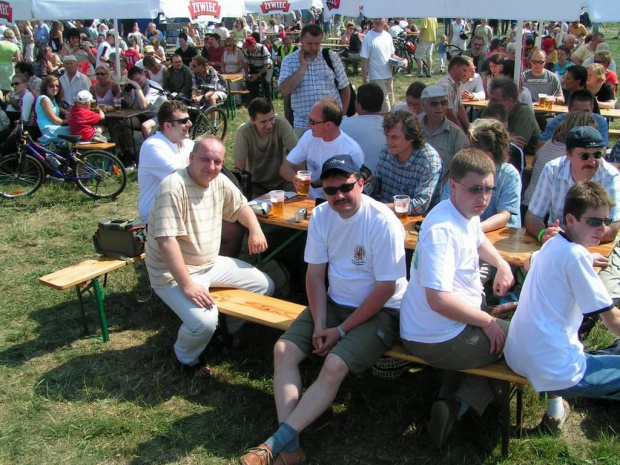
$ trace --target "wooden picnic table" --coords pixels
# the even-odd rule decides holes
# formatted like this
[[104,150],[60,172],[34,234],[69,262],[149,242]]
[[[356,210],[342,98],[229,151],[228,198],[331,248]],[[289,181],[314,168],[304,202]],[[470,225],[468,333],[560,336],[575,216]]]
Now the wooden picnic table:
[[[550,111],[538,105],[538,103],[534,103],[533,108],[534,112],[539,113],[550,113],[557,114],[568,113],[568,107],[565,105],[559,105],[554,104]],[[472,100],[470,101],[463,101],[463,105],[466,107],[470,107],[478,109],[484,109],[489,105],[489,100]],[[600,109],[601,115],[607,118],[620,118],[620,109]]]
[[332,43],[321,43],[321,47],[334,49],[337,48],[343,49],[349,47],[349,46],[344,44],[338,43],[330,44]]
[[220,74],[224,79],[232,83],[237,82],[238,82],[244,79],[244,75],[243,73],[239,73],[237,74]]
[[[505,227],[500,229],[486,233],[487,237],[506,261],[513,266],[522,267],[532,253],[540,249],[541,245],[534,236],[530,235],[524,228],[515,228]],[[285,201],[283,217],[270,216],[266,218],[258,217],[260,223],[283,227],[307,232],[311,213],[316,200],[305,197],[297,196]],[[415,224],[420,222],[425,218],[421,216],[408,216],[401,220],[406,232],[405,248],[414,250],[417,244],[418,233],[414,228]],[[605,256],[609,256],[616,242],[610,242],[589,248],[590,252],[598,252]],[[308,219],[299,223],[295,222],[295,212],[301,208],[306,208],[308,212]]]

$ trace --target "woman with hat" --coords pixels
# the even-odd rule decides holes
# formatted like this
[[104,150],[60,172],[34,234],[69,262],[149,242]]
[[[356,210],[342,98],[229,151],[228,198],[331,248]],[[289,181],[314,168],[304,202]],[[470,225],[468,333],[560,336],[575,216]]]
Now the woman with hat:
[[11,80],[14,74],[13,62],[21,61],[21,54],[18,46],[14,44],[15,34],[12,29],[6,29],[4,33],[4,39],[0,41],[0,89],[6,94],[11,88]]

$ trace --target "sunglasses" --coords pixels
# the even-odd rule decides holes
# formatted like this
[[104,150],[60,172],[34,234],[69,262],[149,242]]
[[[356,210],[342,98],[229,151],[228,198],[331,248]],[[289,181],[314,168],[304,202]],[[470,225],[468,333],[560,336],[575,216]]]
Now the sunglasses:
[[351,191],[357,183],[358,182],[353,182],[351,183],[346,183],[336,187],[323,187],[325,194],[330,195],[335,195],[339,191],[343,193],[346,193]]
[[531,60],[530,63],[533,64],[540,65],[545,63],[545,61],[543,60]]
[[440,105],[445,106],[449,105],[447,100],[442,100],[438,101],[434,100],[428,101],[428,103],[431,107],[436,107]]
[[184,118],[168,120],[167,122],[173,123],[174,122],[178,122],[182,124],[187,124],[188,121],[190,121],[190,117],[186,117]]
[[316,121],[311,118],[309,118],[309,124],[313,126],[316,125],[325,123],[327,121]]
[[96,76],[103,76],[107,75],[107,73],[95,73]]
[[497,186],[474,186],[468,187],[456,181],[454,182],[464,188],[472,194],[477,195],[481,195],[482,193],[487,194],[493,193],[497,190]]
[[607,218],[589,217],[583,217],[579,218],[578,216],[578,220],[582,218],[586,220],[586,223],[590,226],[594,227],[598,227],[602,225],[602,224],[606,224],[604,225],[609,227],[612,222],[612,218],[608,217]]
[[586,161],[590,159],[590,156],[597,160],[602,158],[604,154],[602,151],[598,151],[591,154],[590,154],[586,152],[580,154],[579,157],[582,161]]
[[14,87],[19,85],[23,83],[17,82],[12,82],[11,85],[12,86]]

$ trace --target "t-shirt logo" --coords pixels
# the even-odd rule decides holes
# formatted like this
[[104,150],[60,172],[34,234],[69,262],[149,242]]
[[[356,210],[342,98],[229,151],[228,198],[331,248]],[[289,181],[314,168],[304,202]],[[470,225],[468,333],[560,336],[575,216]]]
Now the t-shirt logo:
[[365,264],[364,257],[365,259],[365,248],[361,245],[356,245],[354,248],[353,252],[353,256],[352,263],[359,266]]

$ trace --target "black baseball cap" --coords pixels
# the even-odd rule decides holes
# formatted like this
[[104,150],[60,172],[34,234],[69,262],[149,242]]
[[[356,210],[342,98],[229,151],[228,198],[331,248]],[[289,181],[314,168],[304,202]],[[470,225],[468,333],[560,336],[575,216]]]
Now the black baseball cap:
[[337,155],[328,159],[323,165],[321,175],[321,179],[323,179],[328,171],[335,170],[341,171],[347,174],[358,173],[360,169],[355,163],[350,155]]
[[578,147],[581,148],[594,148],[605,147],[605,141],[598,130],[589,126],[579,126],[570,130],[565,139],[565,145],[567,149]]

